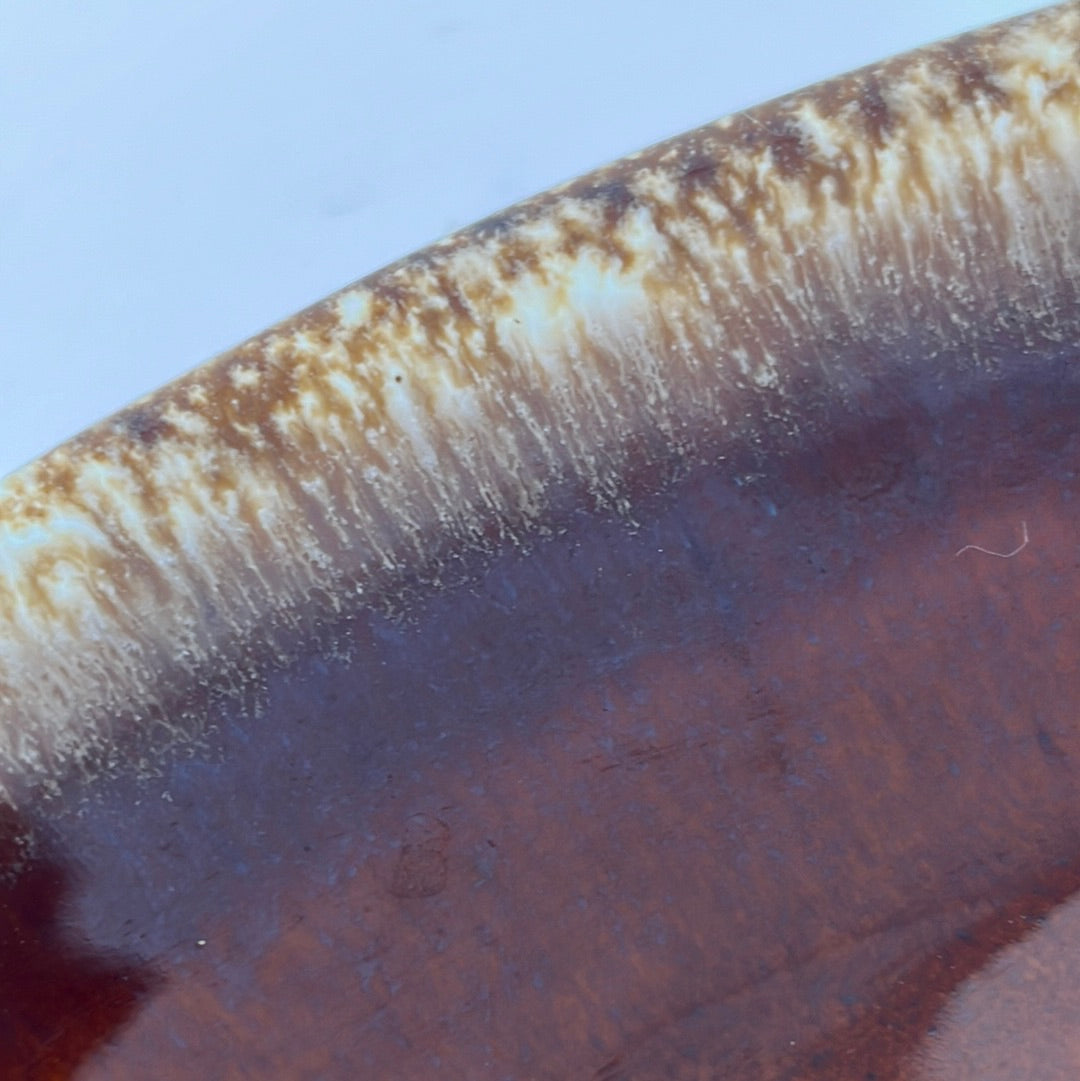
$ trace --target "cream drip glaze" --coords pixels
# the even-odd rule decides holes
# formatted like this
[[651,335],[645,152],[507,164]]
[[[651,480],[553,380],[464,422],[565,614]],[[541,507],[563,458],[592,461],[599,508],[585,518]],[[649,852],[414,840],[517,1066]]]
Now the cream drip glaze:
[[883,63],[693,131],[516,206],[353,285],[190,373],[9,476],[0,487],[0,771],[8,795],[100,756],[118,725],[162,723],[191,690],[212,681],[243,686],[259,658],[283,661],[322,625],[361,603],[400,609],[399,582],[406,571],[436,588],[446,551],[529,538],[573,498],[632,515],[630,475],[640,464],[722,450],[725,440],[753,438],[764,414],[795,441],[837,403],[855,401],[889,364],[933,386],[958,365],[992,375],[1003,336],[1021,359],[1067,348],[1077,332],[1080,251],[1080,4],[1069,3]]

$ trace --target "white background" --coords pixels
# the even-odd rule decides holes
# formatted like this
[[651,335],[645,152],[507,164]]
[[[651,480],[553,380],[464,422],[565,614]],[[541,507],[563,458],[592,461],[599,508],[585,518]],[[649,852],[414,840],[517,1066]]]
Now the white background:
[[379,266],[514,201],[669,135],[863,63],[1030,8],[1032,4],[993,0],[554,0],[521,4],[508,0],[256,0],[0,0],[0,474],[199,362]]

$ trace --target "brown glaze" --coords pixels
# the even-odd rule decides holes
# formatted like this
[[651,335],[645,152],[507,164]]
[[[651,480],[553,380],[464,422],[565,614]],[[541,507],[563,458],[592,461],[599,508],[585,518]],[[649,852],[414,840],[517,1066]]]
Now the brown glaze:
[[[1080,623],[1080,458],[1076,215],[1077,4],[852,76],[686,137],[514,210],[325,303],[101,426],[8,482],[13,545],[6,588],[3,875],[0,881],[0,1076],[15,1078],[676,1078],[1064,1078],[1078,1057],[1075,894],[1080,883]],[[651,312],[640,325],[620,288],[648,279]],[[968,186],[940,152],[958,131]],[[551,316],[514,340],[503,332],[538,309]],[[1048,70],[1041,102],[1017,78]],[[595,307],[574,307],[600,265]],[[638,244],[643,212],[664,243]]]
[[[268,680],[259,717],[220,702],[208,750],[162,764],[160,778],[74,783],[25,817],[43,849],[74,868],[50,938],[75,956],[114,958],[142,974],[142,1006],[78,1077],[314,1076],[473,1077],[910,1077],[922,1054],[940,1060],[938,1010],[1002,949],[1023,939],[1080,884],[1076,650],[1080,445],[1074,423],[1080,390],[1065,361],[1047,379],[992,383],[941,409],[910,407],[910,396],[828,439],[731,480],[713,466],[694,467],[648,502],[637,530],[610,514],[571,514],[558,535],[461,570],[458,585],[419,601],[405,622],[367,611],[351,620],[352,657],[311,656]],[[958,550],[965,543],[1012,548],[1024,520],[1031,543],[1011,561]],[[65,1031],[98,1019],[60,1008]],[[1069,999],[1060,987],[1044,1013]]]

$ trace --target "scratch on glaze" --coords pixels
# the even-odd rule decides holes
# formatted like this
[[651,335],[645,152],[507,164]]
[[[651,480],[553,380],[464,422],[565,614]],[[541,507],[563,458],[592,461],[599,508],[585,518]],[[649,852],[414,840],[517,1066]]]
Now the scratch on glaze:
[[346,289],[142,400],[7,478],[0,489],[0,773],[9,792],[95,758],[117,726],[165,718],[189,690],[224,672],[244,680],[245,658],[303,641],[314,626],[360,603],[390,603],[404,570],[436,580],[440,556],[451,548],[526,536],[582,490],[598,507],[624,508],[634,457],[659,461],[749,433],[765,414],[798,438],[823,403],[853,399],[881,365],[906,366],[931,378],[943,363],[992,369],[996,336],[1009,334],[1030,351],[1067,338],[1080,268],[1080,4],[1070,3],[885,63],[699,129],[513,208]]

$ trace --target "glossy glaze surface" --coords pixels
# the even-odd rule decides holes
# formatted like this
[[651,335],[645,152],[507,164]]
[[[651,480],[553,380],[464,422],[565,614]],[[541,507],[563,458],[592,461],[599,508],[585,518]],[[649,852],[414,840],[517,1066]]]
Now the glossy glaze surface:
[[872,70],[687,136],[488,222],[329,301],[109,422],[7,482],[4,651],[6,817],[0,951],[0,1016],[9,1077],[687,1077],[1066,1077],[1080,992],[1054,957],[1076,940],[1069,901],[1080,881],[1077,757],[1077,375],[1078,6],[1064,8]]

